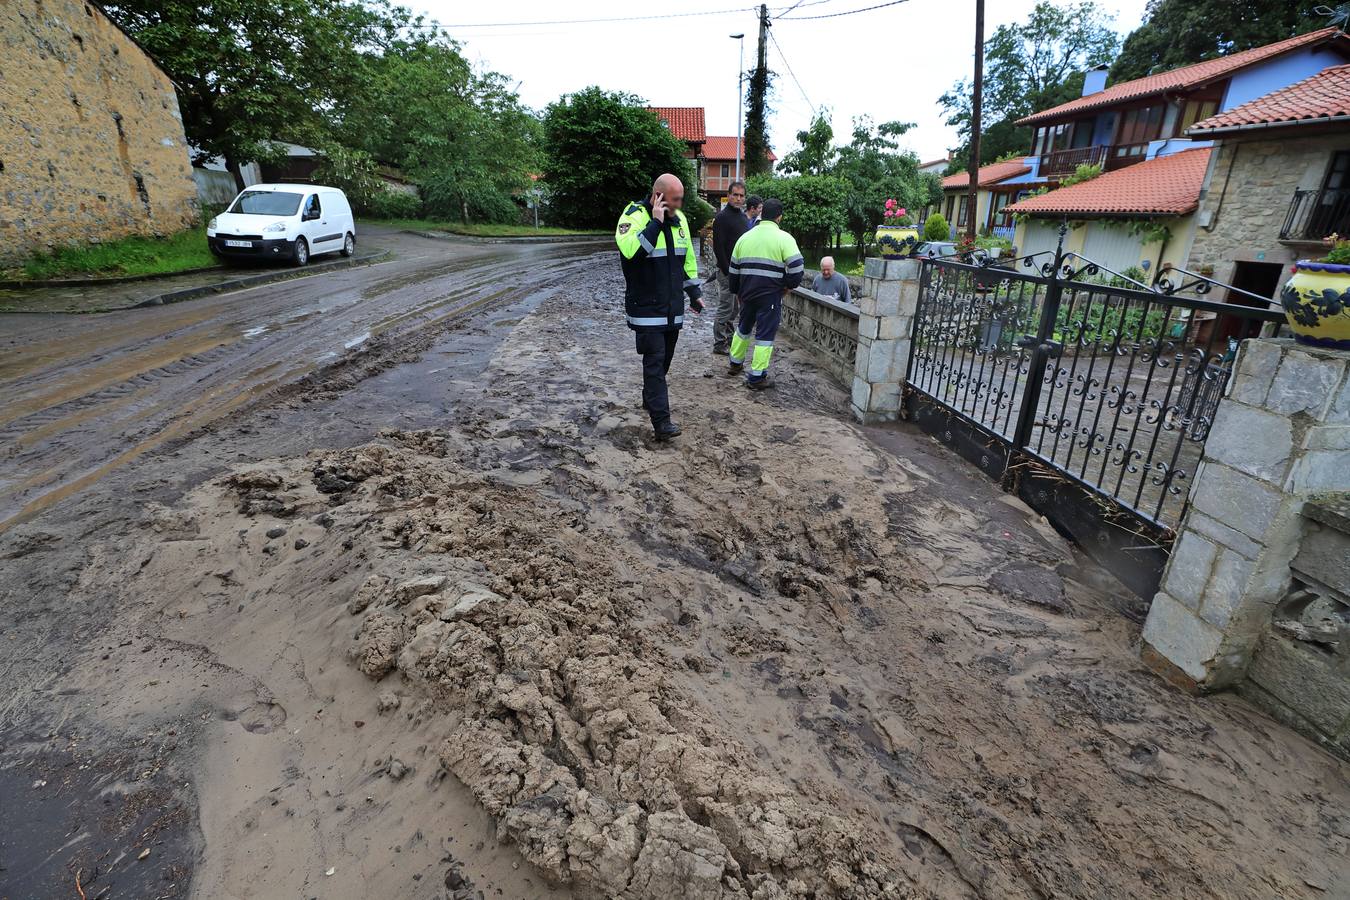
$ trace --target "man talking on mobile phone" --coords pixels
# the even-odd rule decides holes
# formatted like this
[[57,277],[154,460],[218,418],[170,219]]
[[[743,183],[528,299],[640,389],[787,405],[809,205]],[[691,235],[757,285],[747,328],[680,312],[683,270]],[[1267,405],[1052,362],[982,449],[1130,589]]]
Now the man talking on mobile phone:
[[658,176],[647,199],[629,204],[621,216],[615,231],[626,285],[625,300],[627,325],[635,332],[637,353],[641,356],[643,371],[643,406],[650,417],[657,441],[666,441],[682,433],[680,427],[672,421],[667,388],[667,376],[683,321],[686,296],[693,312],[702,313],[701,288],[690,227],[681,209],[684,191],[681,181],[671,173]]

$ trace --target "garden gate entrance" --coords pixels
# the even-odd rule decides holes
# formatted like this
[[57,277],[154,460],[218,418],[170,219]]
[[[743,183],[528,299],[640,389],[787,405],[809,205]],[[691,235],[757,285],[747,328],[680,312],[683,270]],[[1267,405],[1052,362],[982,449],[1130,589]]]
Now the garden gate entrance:
[[[1048,518],[1141,597],[1154,595],[1185,505],[1189,486],[1229,376],[1238,341],[1275,329],[1285,316],[1270,300],[1180,269],[1166,270],[1151,286],[1127,277],[1063,248],[1059,247],[1015,260],[1027,271],[944,260],[923,260],[903,402],[907,417],[960,453]],[[1204,298],[1216,287],[1226,289],[1228,303]]]

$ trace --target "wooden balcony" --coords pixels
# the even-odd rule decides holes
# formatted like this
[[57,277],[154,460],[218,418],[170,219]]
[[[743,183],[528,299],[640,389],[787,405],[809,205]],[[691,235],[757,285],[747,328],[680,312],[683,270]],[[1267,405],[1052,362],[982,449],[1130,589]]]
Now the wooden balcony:
[[1079,165],[1099,165],[1103,163],[1110,148],[1104,145],[1055,151],[1041,156],[1039,163],[1039,176],[1050,178],[1060,178],[1073,174]]

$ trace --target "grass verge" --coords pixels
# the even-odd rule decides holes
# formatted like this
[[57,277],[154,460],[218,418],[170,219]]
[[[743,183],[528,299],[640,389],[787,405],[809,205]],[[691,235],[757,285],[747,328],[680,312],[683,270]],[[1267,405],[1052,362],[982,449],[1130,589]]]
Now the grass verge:
[[595,235],[610,233],[604,230],[577,230],[553,227],[543,227],[537,228],[527,225],[493,224],[470,224],[412,219],[372,219],[367,221],[376,224],[403,229],[423,231],[427,230],[444,231],[461,235],[481,237],[519,237],[542,236]]
[[162,238],[135,236],[102,243],[67,247],[33,257],[16,267],[0,271],[0,277],[16,280],[43,280],[67,278],[90,278],[166,274],[217,265],[217,261],[209,251],[205,235],[205,225]]

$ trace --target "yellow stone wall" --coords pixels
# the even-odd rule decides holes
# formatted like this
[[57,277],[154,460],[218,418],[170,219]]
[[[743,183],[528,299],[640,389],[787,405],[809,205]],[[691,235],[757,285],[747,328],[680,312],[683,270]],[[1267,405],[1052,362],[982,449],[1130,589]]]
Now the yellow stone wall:
[[0,0],[0,264],[12,263],[58,246],[108,240],[133,234],[168,234],[192,225],[198,217],[196,190],[174,86],[152,60],[95,6],[74,0]]

